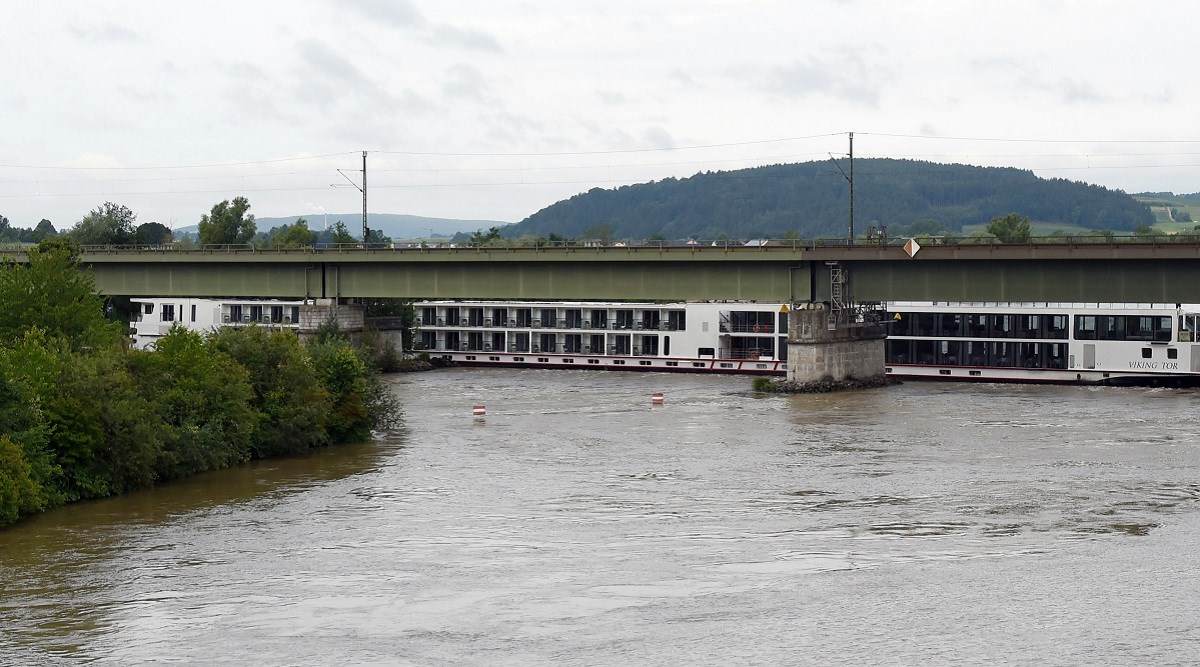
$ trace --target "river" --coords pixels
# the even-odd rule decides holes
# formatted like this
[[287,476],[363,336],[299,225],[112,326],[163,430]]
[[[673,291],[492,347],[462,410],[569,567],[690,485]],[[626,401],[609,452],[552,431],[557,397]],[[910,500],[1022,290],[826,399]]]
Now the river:
[[455,369],[389,377],[402,408],[401,426],[368,444],[325,449],[300,458],[260,462],[121,497],[65,507],[0,531],[0,660],[6,664],[137,664],[151,662],[239,665],[953,664],[1184,665],[1200,660],[1200,452],[1196,391],[919,383],[851,393],[785,396],[753,394],[748,378],[600,372]]

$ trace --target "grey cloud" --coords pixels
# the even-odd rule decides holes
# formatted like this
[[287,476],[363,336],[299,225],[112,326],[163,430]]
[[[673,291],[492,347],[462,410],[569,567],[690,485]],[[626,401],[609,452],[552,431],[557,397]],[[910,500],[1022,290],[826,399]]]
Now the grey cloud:
[[1057,86],[1064,102],[1070,104],[1083,103],[1104,102],[1111,101],[1111,98],[1100,93],[1088,82],[1065,79],[1059,82]]
[[244,61],[239,61],[230,64],[225,67],[226,72],[232,76],[241,79],[255,81],[264,81],[268,79],[267,74],[256,64]]
[[879,81],[885,78],[883,71],[872,69],[857,52],[833,53],[823,58],[811,57],[804,61],[796,61],[790,65],[774,67],[768,73],[764,86],[767,91],[787,97],[806,97],[816,94],[825,94],[858,104],[877,107],[879,102]]
[[301,57],[313,68],[319,73],[330,79],[344,83],[358,85],[366,84],[368,80],[361,70],[348,59],[317,40],[308,39],[299,42],[298,47]]
[[596,94],[599,99],[606,104],[613,105],[622,104],[628,101],[628,98],[622,93],[615,91],[597,91]]
[[934,126],[928,123],[924,123],[919,127],[918,131],[921,136],[930,137],[935,137],[939,136],[939,134]]
[[443,86],[444,93],[449,97],[472,99],[483,102],[492,89],[484,75],[476,68],[460,63],[450,67],[447,71],[447,79]]
[[461,29],[447,24],[435,26],[431,36],[431,41],[436,44],[443,45],[457,46],[475,50],[494,52],[503,52],[503,48],[495,37],[488,33],[476,30]]
[[68,28],[79,40],[98,43],[135,43],[145,41],[144,37],[138,33],[122,26],[115,24],[103,24],[103,25],[83,27],[84,26],[73,25]]
[[370,19],[388,24],[397,27],[407,27],[411,28],[422,27],[426,24],[426,19],[409,0],[356,0],[352,2],[344,3],[338,2],[334,4],[338,10],[348,8],[356,10]]
[[695,79],[681,69],[675,69],[670,74],[670,78],[676,82],[686,87],[693,88],[699,88],[703,86]]
[[1067,78],[1061,78],[1056,81],[1051,82],[1032,77],[1024,77],[1018,83],[1028,89],[1043,92],[1059,97],[1064,104],[1082,104],[1105,103],[1115,101],[1113,96],[1104,94],[1096,89],[1090,82]]
[[642,133],[642,137],[649,146],[655,148],[673,148],[677,145],[675,139],[667,130],[660,126],[653,126],[645,129]]

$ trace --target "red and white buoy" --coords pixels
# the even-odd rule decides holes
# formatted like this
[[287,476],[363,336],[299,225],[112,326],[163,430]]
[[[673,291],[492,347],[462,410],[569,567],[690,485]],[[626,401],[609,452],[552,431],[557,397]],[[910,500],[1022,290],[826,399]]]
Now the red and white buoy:
[[652,405],[662,405],[664,401],[664,396],[663,392],[656,392],[652,394],[651,399]]
[[473,408],[473,415],[478,417],[479,416],[484,416],[486,413],[486,409],[484,405],[475,405]]

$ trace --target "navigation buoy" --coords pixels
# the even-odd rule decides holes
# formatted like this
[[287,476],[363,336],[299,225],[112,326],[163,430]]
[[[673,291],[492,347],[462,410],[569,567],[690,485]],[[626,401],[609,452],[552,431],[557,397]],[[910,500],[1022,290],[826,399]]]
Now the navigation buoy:
[[652,394],[651,401],[653,405],[662,405],[664,401],[664,394],[661,392],[656,392]]
[[475,405],[473,408],[473,416],[484,416],[486,413],[486,409],[484,405]]

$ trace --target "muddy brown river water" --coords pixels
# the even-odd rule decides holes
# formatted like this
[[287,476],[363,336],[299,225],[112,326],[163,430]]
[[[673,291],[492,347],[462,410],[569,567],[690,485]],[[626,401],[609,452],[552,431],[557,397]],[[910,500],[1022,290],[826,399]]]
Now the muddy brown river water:
[[[302,458],[262,462],[123,497],[67,507],[0,531],[0,664],[128,664],[304,665],[889,664],[1185,665],[1200,662],[1200,391],[916,383],[855,393],[796,396],[755,396],[747,378],[598,372],[453,369],[391,378],[403,410],[402,426],[366,445],[329,448]],[[488,406],[485,419],[471,416],[476,403]],[[650,405],[654,391],[666,393],[663,406]]]

